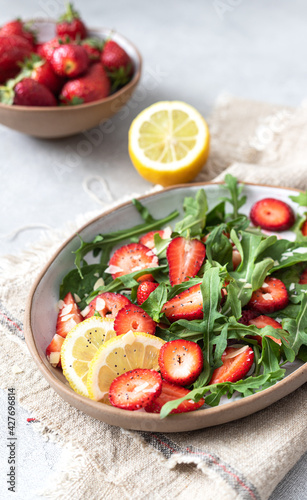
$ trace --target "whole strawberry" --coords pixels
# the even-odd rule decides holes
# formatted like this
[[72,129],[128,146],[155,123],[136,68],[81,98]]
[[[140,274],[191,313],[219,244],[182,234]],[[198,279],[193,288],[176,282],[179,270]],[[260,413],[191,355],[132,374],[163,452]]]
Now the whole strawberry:
[[57,75],[55,73],[50,63],[36,54],[32,54],[31,58],[25,60],[21,67],[23,76],[31,78],[44,85],[51,90],[52,93],[56,95],[58,94],[64,83],[63,79]]
[[9,79],[15,77],[20,70],[18,63],[23,61],[27,57],[29,57],[31,53],[32,47],[31,43],[19,36],[15,35],[8,36],[0,36],[0,84],[5,82]]
[[82,41],[82,45],[86,50],[88,54],[90,62],[91,63],[100,61],[102,49],[104,44],[103,40],[96,38],[88,38]]
[[56,106],[57,102],[53,94],[48,88],[36,81],[30,78],[26,78],[16,83],[14,80],[10,81],[6,87],[0,87],[0,101],[7,105],[36,106]]
[[63,104],[72,104],[70,105],[92,102],[107,97],[110,93],[111,85],[107,75],[104,69],[100,63],[97,63],[92,65],[86,75],[77,79],[71,80],[64,84],[61,92],[60,99]]
[[35,48],[35,52],[45,59],[50,62],[52,58],[55,49],[65,44],[69,44],[71,40],[67,35],[66,37],[60,38],[61,37],[54,38],[42,44],[38,44]]
[[0,29],[0,36],[5,36],[16,35],[21,37],[25,39],[33,45],[35,44],[35,31],[30,28],[27,24],[22,22],[19,18],[15,20],[7,23]]
[[80,18],[79,14],[73,7],[72,3],[68,3],[66,13],[60,17],[56,25],[56,32],[58,36],[63,36],[67,35],[73,40],[78,39],[82,39],[86,38],[87,34],[87,30],[84,23]]
[[133,73],[133,63],[130,57],[125,50],[121,47],[113,40],[109,40],[105,43],[101,57],[101,61],[107,71],[112,83],[112,91],[126,84],[130,80]]
[[85,48],[79,45],[74,45],[64,44],[54,50],[51,60],[51,64],[56,74],[62,77],[74,78],[84,73],[87,69],[89,65],[89,60],[87,52]]

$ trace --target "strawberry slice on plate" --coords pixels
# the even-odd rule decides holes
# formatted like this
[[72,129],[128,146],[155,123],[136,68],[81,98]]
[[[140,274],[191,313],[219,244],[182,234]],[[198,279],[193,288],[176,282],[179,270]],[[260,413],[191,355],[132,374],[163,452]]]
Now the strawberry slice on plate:
[[109,399],[112,405],[119,408],[127,410],[137,410],[149,405],[160,395],[162,388],[162,379],[160,373],[154,370],[148,369],[135,369],[121,375],[114,379],[110,386],[109,393]]
[[147,247],[140,243],[131,243],[121,247],[115,251],[109,262],[109,266],[108,270],[112,275],[113,279],[136,271],[158,266],[158,257]]
[[214,384],[225,382],[235,382],[243,378],[248,372],[252,366],[254,358],[254,352],[252,348],[246,345],[241,348],[229,347],[226,348],[221,358],[222,362],[223,362],[222,366],[214,370],[209,385]]
[[154,238],[155,234],[159,234],[162,240],[163,239],[167,238],[171,234],[167,231],[163,230],[154,230],[156,231],[151,231],[140,237],[139,242],[140,243],[146,246],[151,249],[155,249],[155,245]]
[[250,219],[255,226],[259,226],[263,229],[271,231],[281,231],[288,230],[295,223],[295,216],[291,207],[286,203],[280,200],[273,198],[264,198],[253,205],[250,212]]
[[[282,329],[282,327],[279,322],[268,316],[262,315],[250,320],[249,323],[254,325],[258,328],[263,328],[267,326],[271,326],[276,329]],[[262,338],[259,334],[259,336],[251,336],[251,338],[253,338],[257,341],[260,346],[262,346]],[[275,341],[277,344],[281,345],[282,341],[270,335],[268,335],[268,337]]]
[[303,236],[307,236],[307,219],[306,219],[303,224],[301,228],[301,233],[302,231]]
[[[145,406],[145,411],[149,413],[160,413],[161,409],[167,402],[175,400],[187,395],[190,391],[184,387],[162,380],[162,390],[160,395],[149,405]],[[181,403],[180,404],[177,409],[173,409],[171,412],[172,414],[176,413],[180,413],[192,411],[196,410],[202,406],[205,402],[203,398],[199,402],[195,402],[191,400],[186,400]]]
[[167,342],[161,347],[159,355],[159,364],[161,373],[164,379],[170,382],[184,386],[192,383],[197,379],[203,368],[203,354],[201,349],[197,343],[183,339],[178,339]]
[[188,240],[180,236],[173,239],[169,244],[167,248],[166,254],[169,267],[169,272],[170,282],[172,286],[176,285],[189,280],[189,278],[196,276],[202,266],[206,253],[205,245],[200,241],[196,239]]
[[181,319],[191,320],[203,318],[203,309],[202,311],[203,301],[202,296],[200,288],[200,283],[191,287],[179,294],[174,297],[164,304],[162,311],[171,322]]
[[130,331],[137,332],[137,331],[146,333],[154,335],[156,328],[156,324],[150,316],[140,307],[136,305],[131,304],[127,305],[120,310],[117,315],[114,322],[114,329],[118,335],[124,334]]
[[137,291],[137,303],[140,305],[147,300],[149,296],[159,285],[159,283],[157,283],[149,281],[145,281],[139,284]]
[[127,305],[131,304],[131,302],[128,298],[121,294],[112,292],[104,292],[91,301],[89,305],[85,310],[86,314],[85,319],[92,317],[95,313],[96,310],[102,318],[115,318],[120,309]]
[[61,348],[64,341],[64,339],[61,335],[55,334],[51,342],[46,349],[46,356],[50,364],[54,367],[61,367]]
[[58,314],[56,328],[56,333],[61,336],[65,338],[66,336],[73,327],[84,319],[77,304],[76,303],[70,291],[65,297],[62,305]]
[[267,277],[264,281],[262,287],[255,291],[253,293],[248,305],[258,312],[263,314],[270,313],[280,310],[286,307],[289,301],[288,294],[286,287],[282,281],[276,278],[272,277]]
[[300,277],[299,284],[303,285],[307,284],[307,267],[303,272]]

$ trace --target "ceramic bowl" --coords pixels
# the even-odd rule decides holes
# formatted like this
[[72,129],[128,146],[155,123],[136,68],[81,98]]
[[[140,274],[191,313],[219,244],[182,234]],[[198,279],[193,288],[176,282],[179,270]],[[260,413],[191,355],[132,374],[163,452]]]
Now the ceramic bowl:
[[[75,266],[72,252],[79,247],[79,237],[74,233],[62,246],[44,268],[34,284],[29,296],[25,316],[25,332],[27,345],[42,374],[58,394],[67,402],[91,416],[107,423],[129,429],[159,432],[182,432],[217,425],[247,416],[268,406],[295,390],[307,380],[307,364],[297,362],[282,381],[263,391],[245,398],[227,402],[217,407],[201,409],[190,413],[171,415],[161,421],[159,414],[127,411],[93,401],[77,394],[70,388],[60,369],[54,369],[46,359],[45,351],[55,332],[57,314],[56,305],[59,299],[59,286],[64,275]],[[194,196],[198,189],[204,188],[208,198],[209,208],[216,205],[218,197],[226,193],[220,184],[194,184],[177,186],[139,198],[155,217],[159,218],[168,214],[175,208],[181,209],[184,196]],[[81,228],[78,232],[85,241],[90,241],[99,233],[108,232],[125,228],[143,222],[130,201],[99,216]],[[252,204],[264,197],[272,196],[293,204],[288,198],[289,194],[297,194],[294,190],[255,185],[245,185],[244,190],[249,199],[242,210],[248,213]],[[173,228],[176,220],[171,222]]]
[[[130,82],[118,91],[106,98],[89,103],[71,106],[44,107],[8,106],[0,103],[0,124],[4,125],[17,131],[40,138],[59,138],[69,136],[80,133],[85,130],[102,125],[106,120],[110,118],[120,110],[131,97],[139,81],[141,75],[142,59],[140,54],[134,45],[123,36],[118,33],[112,32],[112,39],[122,46],[132,59],[134,66],[134,74]],[[40,42],[49,40],[55,36],[55,26],[53,21],[36,21],[34,27],[38,32],[38,38]],[[103,28],[102,29],[90,30],[89,35],[103,38],[104,39],[110,36],[111,29]]]

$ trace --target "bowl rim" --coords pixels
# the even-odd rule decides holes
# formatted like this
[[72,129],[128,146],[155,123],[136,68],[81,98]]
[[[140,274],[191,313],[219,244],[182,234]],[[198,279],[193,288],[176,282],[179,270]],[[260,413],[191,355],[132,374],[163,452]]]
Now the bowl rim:
[[[67,112],[67,110],[73,111],[77,111],[81,109],[90,108],[100,104],[112,102],[137,84],[140,79],[143,63],[141,54],[135,45],[123,35],[115,30],[110,30],[115,34],[120,36],[135,52],[138,63],[136,70],[131,80],[119,90],[110,95],[105,98],[90,102],[71,106],[35,106],[9,105],[0,103],[0,109],[28,112],[36,112],[36,113],[48,111],[53,113],[58,112]],[[104,30],[109,30],[111,29],[102,27],[100,28],[88,28],[88,32],[96,32],[98,33]],[[34,19],[35,22],[55,22],[53,19]]]
[[[33,301],[36,290],[46,272],[62,251],[78,234],[89,226],[113,212],[128,206],[132,204],[130,200],[108,210],[90,220],[71,235],[58,249],[45,265],[35,280],[33,284],[27,299],[24,317],[24,324],[25,340],[31,355],[43,375],[47,381],[63,399],[74,405],[71,400],[78,402],[82,407],[86,406],[110,417],[114,416],[121,417],[127,416],[130,421],[132,415],[137,427],[143,421],[155,423],[162,422],[168,419],[160,419],[160,414],[147,413],[124,410],[95,401],[80,395],[55,376],[55,369],[45,364],[38,351],[31,325],[31,317]],[[223,421],[223,414],[252,405],[256,402],[263,400],[267,402],[261,409],[265,408],[295,390],[307,380],[307,362],[288,375],[288,376],[267,389],[247,397],[223,405],[180,414],[174,414],[170,415],[173,423],[183,424],[188,418],[191,423],[191,430],[206,427],[205,423],[195,427],[192,422],[197,423],[201,418],[205,419],[206,415],[213,417],[222,415],[222,421],[213,425],[241,418],[260,410],[252,411]],[[173,190],[192,187],[200,187],[211,185],[221,185],[225,182],[199,182],[179,184],[161,190],[137,197],[142,200]],[[270,396],[279,388],[281,393],[292,381],[297,381],[294,389],[271,401]],[[244,182],[244,185],[282,189],[291,191],[304,192],[300,189],[263,184]],[[176,428],[171,431],[176,433]]]

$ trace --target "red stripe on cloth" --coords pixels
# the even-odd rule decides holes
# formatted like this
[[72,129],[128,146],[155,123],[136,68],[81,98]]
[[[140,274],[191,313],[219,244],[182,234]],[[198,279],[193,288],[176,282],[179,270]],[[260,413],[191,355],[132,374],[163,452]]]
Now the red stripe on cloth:
[[8,322],[12,324],[22,333],[24,333],[22,329],[12,320],[5,314],[4,313],[0,311],[0,315],[4,317]]

